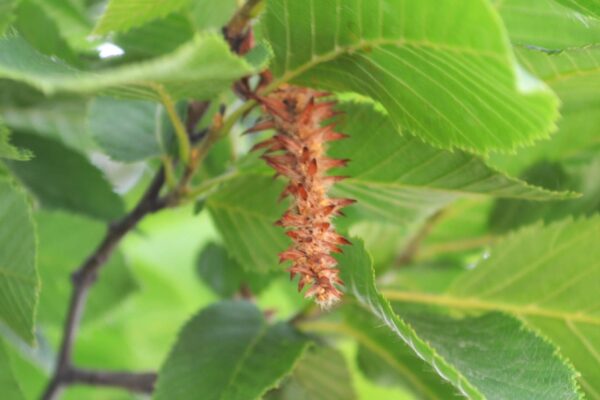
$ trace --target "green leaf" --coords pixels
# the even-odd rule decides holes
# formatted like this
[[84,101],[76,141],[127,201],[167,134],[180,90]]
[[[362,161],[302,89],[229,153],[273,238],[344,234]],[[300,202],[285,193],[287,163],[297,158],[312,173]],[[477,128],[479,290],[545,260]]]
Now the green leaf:
[[172,14],[162,19],[156,20],[124,33],[117,35],[114,41],[125,53],[124,57],[131,58],[142,57],[157,56],[174,51],[180,46],[193,39],[194,32],[192,24],[189,19],[185,15],[177,14]]
[[468,398],[483,399],[483,395],[478,388],[468,381],[466,377],[451,364],[441,356],[435,350],[419,337],[415,331],[395,313],[390,304],[379,292],[375,285],[374,272],[372,268],[372,261],[369,254],[365,251],[363,243],[358,239],[352,239],[352,245],[344,248],[344,253],[338,256],[342,279],[345,283],[347,294],[355,297],[359,304],[363,306],[375,316],[379,322],[392,331],[396,336],[407,344],[415,354],[435,368],[439,375],[450,383]]
[[495,5],[505,24],[512,42],[519,45],[539,47],[554,51],[600,43],[600,20],[588,17],[558,4],[553,0],[497,0]]
[[8,354],[6,350],[4,342],[0,338],[0,392],[2,393],[2,397],[7,400],[25,400],[25,397],[17,380],[12,370],[11,362]]
[[343,328],[349,336],[356,337],[360,345],[357,357],[357,361],[362,373],[371,380],[383,386],[400,385],[409,389],[420,399],[432,400],[441,399],[448,400],[461,398],[454,388],[440,377],[433,368],[421,359],[403,342],[399,342],[397,336],[391,331],[378,328],[379,321],[373,316],[358,307],[351,307],[346,314],[346,323]]
[[489,224],[491,229],[496,232],[503,232],[541,220],[549,222],[571,216],[590,215],[600,211],[600,156],[583,165],[577,164],[564,167],[560,163],[543,161],[534,165],[524,173],[524,179],[556,190],[571,190],[583,193],[583,197],[559,203],[534,203],[526,201],[503,199],[496,202],[489,217]]
[[557,348],[549,341],[524,328],[517,319],[498,313],[491,313],[480,316],[457,320],[443,316],[416,314],[402,314],[416,330],[421,337],[440,352],[442,356],[451,361],[466,374],[467,378],[478,386],[486,398],[527,399],[581,399],[577,387],[575,370],[559,356]]
[[244,268],[250,271],[265,272],[276,267],[278,263],[278,253],[286,249],[290,242],[281,228],[274,226],[274,222],[280,218],[286,208],[285,203],[277,200],[283,188],[282,182],[266,176],[256,175],[243,175],[234,179],[213,195],[208,198],[206,204],[217,227],[222,236],[227,248],[236,261]]
[[191,0],[175,0],[156,2],[142,2],[135,0],[110,0],[104,13],[94,29],[94,34],[104,34],[113,31],[126,31],[133,27],[139,26],[158,18],[164,17],[171,13],[179,10],[185,7]]
[[196,0],[191,11],[191,19],[197,30],[219,30],[228,23],[228,22],[234,14],[238,5],[236,0],[224,0],[220,1],[206,0]]
[[319,346],[308,349],[291,374],[283,383],[280,388],[268,394],[265,399],[270,400],[353,400],[357,399],[352,382],[352,378],[344,357],[340,352],[330,347]]
[[600,1],[596,0],[554,0],[581,13],[585,15],[589,15],[600,19]]
[[56,141],[30,134],[20,133],[14,136],[14,143],[32,151],[35,157],[27,163],[17,162],[8,162],[8,166],[12,171],[35,195],[44,207],[57,208],[78,212],[96,218],[108,220],[116,218],[124,212],[124,207],[121,198],[115,193],[100,171],[93,166],[84,156],[64,146]]
[[14,11],[21,0],[0,0],[0,36],[4,34],[5,30],[10,26],[14,19]]
[[31,154],[27,151],[21,150],[15,147],[11,143],[11,132],[0,118],[0,158],[10,159],[23,161],[31,158]]
[[351,159],[350,165],[342,171],[350,178],[335,186],[335,193],[359,200],[355,208],[365,216],[402,224],[423,218],[462,196],[485,195],[500,197],[545,200],[566,198],[568,194],[548,191],[507,176],[489,167],[478,157],[459,151],[450,152],[432,147],[413,137],[399,135],[396,128],[386,115],[378,111],[369,103],[344,103],[338,108],[345,114],[338,126],[338,131],[351,135],[349,139],[332,144],[330,153],[335,157]]
[[[38,268],[43,282],[41,294],[38,319],[41,323],[62,326],[68,303],[72,290],[71,275],[86,259],[102,239],[106,230],[105,224],[79,216],[60,212],[38,212],[35,216],[38,228],[39,246]],[[109,259],[101,271],[97,283],[91,288],[84,318],[84,322],[100,319],[113,309],[119,305],[139,288],[121,252],[116,252]]]
[[217,35],[199,35],[172,53],[152,60],[94,72],[85,72],[72,68],[39,53],[28,45],[23,39],[14,37],[0,39],[0,77],[21,81],[37,88],[48,94],[60,91],[84,93],[112,90],[112,92],[138,98],[157,98],[156,90],[158,86],[163,86],[168,93],[176,99],[192,97],[199,99],[209,98],[228,88],[233,81],[254,72],[254,68],[243,59],[233,55],[225,41]]
[[[349,246],[338,258],[342,274],[348,293],[354,296],[360,305],[370,312],[399,338],[403,340],[419,357],[432,366],[439,375],[450,383],[466,397],[475,399],[494,398],[529,399],[533,398],[578,399],[577,388],[574,380],[575,372],[564,364],[556,355],[553,346],[529,332],[524,331],[518,322],[502,315],[494,314],[462,320],[456,320],[424,313],[418,318],[407,314],[410,325],[402,320],[394,311],[387,300],[380,294],[375,286],[370,257],[359,240],[353,240],[353,246]],[[525,375],[524,379],[528,386],[524,386],[511,368],[505,369],[506,365],[519,366],[519,372]],[[540,374],[540,364],[552,371],[550,377]],[[548,380],[552,380],[556,386],[548,391]],[[507,371],[501,376],[498,371]],[[501,363],[499,357],[506,357]],[[540,382],[534,387],[532,382]]]
[[0,298],[0,318],[17,334],[30,343],[34,343],[34,324],[40,286],[40,282],[36,268],[36,258],[37,248],[35,228],[32,218],[28,200],[24,192],[5,179],[0,179],[0,244]]
[[261,311],[251,304],[246,302],[229,301],[216,304],[205,309],[189,321],[182,330],[177,342],[160,371],[154,398],[158,400],[168,399],[239,400],[258,399],[268,390],[276,386],[281,379],[289,373],[308,345],[307,339],[285,323],[267,324]]
[[408,291],[388,290],[384,292],[389,299],[406,302],[437,305],[471,312],[497,310],[515,315],[531,324],[554,342],[582,375],[579,379],[584,390],[594,399],[600,391],[600,361],[597,356],[600,351],[600,301],[597,295],[600,278],[600,216],[574,221],[567,219],[544,227],[538,224],[521,230],[509,236],[491,250],[489,256],[480,262],[475,268],[456,279],[446,292],[438,294],[428,294]]
[[112,158],[119,161],[131,162],[161,155],[167,152],[173,133],[165,113],[164,107],[154,102],[139,100],[118,100],[113,98],[99,97],[92,101],[88,116],[88,125],[94,139],[106,153]]
[[455,147],[481,152],[497,149],[510,150],[548,136],[558,115],[556,98],[544,84],[525,74],[516,64],[499,18],[487,0],[440,1],[436,0],[411,1],[401,0],[383,0],[375,4],[356,0],[341,3],[332,0],[303,2],[274,0],[268,2],[267,13],[261,20],[262,33],[272,44],[275,56],[272,69],[277,78],[272,87],[285,81],[337,91],[353,91],[373,98],[385,107],[396,125],[438,146],[448,148]]

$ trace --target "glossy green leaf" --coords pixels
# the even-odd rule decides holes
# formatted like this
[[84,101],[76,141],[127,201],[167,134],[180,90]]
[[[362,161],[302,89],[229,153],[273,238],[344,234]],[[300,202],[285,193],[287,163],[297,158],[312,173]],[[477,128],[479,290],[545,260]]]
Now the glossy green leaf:
[[88,126],[94,139],[104,151],[108,155],[115,160],[129,162],[141,160],[166,153],[172,136],[172,129],[167,117],[163,106],[154,102],[139,100],[122,100],[106,97],[100,97],[93,100],[90,106],[88,118]]
[[258,399],[268,390],[278,385],[281,379],[289,373],[308,345],[308,340],[285,323],[267,324],[261,311],[250,303],[231,301],[216,304],[206,308],[188,322],[180,333],[178,340],[160,371],[154,398],[158,400],[198,399],[209,400],[245,400]]
[[307,350],[302,358],[295,367],[292,373],[282,384],[280,388],[268,394],[264,400],[309,400],[313,399],[326,400],[356,400],[357,396],[354,389],[351,375],[343,355],[333,348],[319,346]]
[[[38,228],[39,246],[38,268],[43,284],[41,292],[38,320],[42,323],[54,326],[62,326],[73,285],[69,277],[85,260],[102,239],[106,229],[105,224],[79,216],[60,212],[38,212],[35,216]],[[115,252],[102,269],[97,282],[91,289],[84,317],[84,322],[100,319],[123,302],[139,288],[121,252]]]
[[40,286],[40,282],[36,268],[36,259],[37,247],[35,226],[32,220],[29,202],[24,192],[6,179],[0,178],[0,238],[0,300],[0,319],[8,325],[12,330],[29,343],[34,343],[34,324]]
[[157,2],[142,2],[134,0],[110,0],[102,16],[94,29],[94,34],[104,34],[113,31],[126,31],[133,27],[139,26],[145,23],[165,16],[173,12],[180,10],[188,4],[191,0],[173,0]]
[[350,165],[339,172],[350,177],[335,186],[335,193],[358,200],[356,207],[363,215],[397,223],[404,223],[425,217],[461,196],[485,195],[536,200],[548,200],[569,197],[564,193],[551,192],[507,176],[489,167],[478,157],[459,151],[450,152],[432,147],[413,137],[400,135],[388,117],[367,103],[344,103],[339,108],[345,115],[336,129],[350,135],[349,139],[332,144],[330,153],[335,157],[351,159]]
[[[466,397],[475,399],[496,398],[526,399],[533,398],[578,399],[574,370],[564,364],[555,354],[556,350],[547,342],[524,330],[517,321],[500,315],[490,315],[470,320],[454,320],[433,315],[421,314],[420,320],[407,314],[409,323],[399,317],[375,286],[372,263],[360,240],[353,240],[353,245],[348,247],[343,254],[337,257],[348,294],[354,296],[360,305],[369,311],[395,335],[406,343],[414,353],[431,366],[440,376],[451,384]],[[498,374],[507,365],[520,365],[520,372],[528,377],[521,378],[531,386],[524,389],[523,382],[509,370],[503,375]],[[481,335],[486,329],[490,332],[510,332],[500,344],[497,334]],[[541,372],[539,365],[552,365],[550,377]],[[553,379],[557,386],[549,390],[547,381]],[[436,325],[446,324],[447,330],[431,328]],[[506,357],[505,361],[497,364],[498,357]],[[531,382],[539,382],[535,387]]]
[[503,232],[541,220],[549,222],[571,216],[589,215],[600,212],[600,156],[582,165],[578,164],[564,166],[556,162],[552,163],[543,161],[534,165],[525,172],[524,179],[557,190],[571,190],[584,194],[580,198],[558,203],[535,203],[521,200],[503,199],[497,201],[489,217],[490,228],[496,232]]
[[600,1],[596,0],[554,0],[581,13],[585,15],[589,15],[600,19]]
[[242,175],[229,183],[213,195],[208,198],[206,205],[229,250],[234,258],[244,269],[265,272],[271,269],[278,268],[278,253],[286,249],[289,244],[289,240],[280,227],[274,226],[274,222],[280,218],[286,208],[285,203],[277,200],[283,188],[282,182],[267,176],[255,175]]
[[337,91],[353,91],[373,98],[384,105],[396,125],[435,145],[447,148],[456,147],[481,152],[494,149],[512,149],[548,136],[557,117],[557,100],[544,84],[525,74],[516,64],[500,21],[488,0],[425,0],[421,1],[385,0],[374,3],[356,0],[344,2],[330,0],[302,2],[274,0],[268,2],[267,11],[261,20],[262,34],[270,41],[275,54],[272,69],[277,79],[273,86],[285,81]]
[[59,91],[66,91],[84,93],[112,90],[112,92],[140,98],[157,98],[156,87],[161,85],[173,97],[177,99],[190,97],[200,99],[209,98],[228,88],[234,80],[254,72],[254,67],[242,59],[233,55],[225,41],[216,35],[203,35],[196,37],[170,54],[151,60],[94,72],[83,72],[67,66],[63,63],[42,55],[28,45],[23,39],[14,37],[0,39],[0,77],[21,81],[37,88],[49,94]]
[[[546,341],[523,329],[520,323],[511,318],[496,314],[462,320],[456,320],[434,315],[420,314],[418,318],[402,312],[405,321],[399,317],[375,286],[370,257],[359,240],[353,240],[353,245],[348,247],[338,259],[348,293],[354,296],[362,306],[377,318],[378,326],[382,323],[398,338],[408,345],[413,352],[432,367],[442,377],[466,397],[475,399],[496,398],[527,399],[533,398],[574,399],[579,398],[575,381],[576,373],[556,355],[556,349]],[[505,365],[519,365],[521,376],[516,377],[511,368],[506,370]],[[549,389],[548,382],[552,382],[555,387]],[[497,362],[502,356],[505,361]],[[524,352],[533,349],[530,354]]]
[[123,213],[124,207],[121,199],[113,190],[100,171],[93,166],[84,156],[70,149],[55,141],[32,134],[18,133],[14,138],[14,143],[19,146],[32,151],[34,158],[26,163],[13,161],[8,163],[10,169],[38,199],[43,206],[50,208],[60,208],[88,215],[92,217],[107,220],[116,218]]
[[489,256],[477,264],[475,268],[459,277],[446,292],[439,294],[428,294],[408,291],[386,290],[385,295],[393,300],[430,304],[471,311],[486,311],[497,310],[516,315],[530,323],[553,341],[581,374],[579,381],[583,389],[594,399],[599,392],[600,372],[598,354],[600,347],[600,302],[597,295],[600,282],[600,217],[594,216],[589,219],[565,220],[544,227],[538,224],[524,229],[509,236],[491,250]]
[[600,43],[600,20],[585,16],[569,8],[562,6],[553,0],[496,0],[495,5],[505,24],[512,42],[518,45],[538,47],[555,51],[577,47],[582,47]]
[[0,337],[0,392],[2,393],[2,397],[7,400],[26,400],[19,383],[14,374],[9,356],[5,348],[5,344]]

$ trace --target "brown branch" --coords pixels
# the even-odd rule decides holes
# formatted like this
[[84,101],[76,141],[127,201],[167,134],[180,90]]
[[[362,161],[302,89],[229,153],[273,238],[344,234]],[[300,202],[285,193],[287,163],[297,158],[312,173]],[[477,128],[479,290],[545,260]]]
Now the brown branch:
[[121,388],[134,392],[150,394],[153,392],[155,383],[157,379],[157,374],[153,372],[137,373],[114,371],[101,371],[71,368],[65,376],[65,383],[70,384],[83,384],[95,386],[99,386]]

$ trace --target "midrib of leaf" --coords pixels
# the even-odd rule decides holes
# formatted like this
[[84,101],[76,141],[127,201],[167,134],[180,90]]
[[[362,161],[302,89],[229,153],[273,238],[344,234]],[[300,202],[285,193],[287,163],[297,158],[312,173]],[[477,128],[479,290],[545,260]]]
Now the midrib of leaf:
[[[362,37],[358,43],[348,46],[342,46],[336,45],[333,51],[327,52],[319,55],[312,53],[311,60],[295,69],[288,69],[286,66],[286,72],[279,78],[274,80],[265,90],[266,94],[282,84],[291,80],[320,64],[333,60],[343,55],[365,50],[371,47],[378,47],[383,45],[408,46],[427,48],[451,52],[458,54],[465,54],[475,56],[483,56],[506,62],[505,58],[493,52],[438,44],[423,40],[412,40],[404,38],[394,39],[384,38],[380,38],[365,40]],[[286,50],[286,56],[289,55],[289,46]]]
[[388,300],[420,304],[434,305],[467,310],[486,311],[502,311],[519,316],[544,317],[559,320],[584,323],[597,326],[600,326],[600,316],[597,317],[580,312],[582,311],[573,312],[544,308],[539,308],[536,304],[518,305],[508,303],[491,301],[486,301],[475,298],[468,298],[460,297],[444,294],[432,294],[420,292],[412,292],[389,289],[382,289],[381,292]]
[[268,328],[264,322],[261,329],[256,335],[254,339],[250,342],[242,355],[237,362],[227,383],[225,390],[221,394],[219,398],[223,400],[223,399],[227,399],[228,392],[232,385],[235,379],[239,374],[241,370],[243,365],[247,359],[250,355],[252,350],[256,347],[257,343],[264,337],[266,333]]
[[389,365],[398,371],[400,375],[409,380],[414,386],[418,388],[421,393],[427,395],[427,399],[436,400],[442,400],[423,383],[411,370],[395,360],[393,356],[384,348],[379,345],[361,332],[344,323],[338,323],[319,321],[302,323],[299,327],[308,331],[318,332],[343,334],[354,338],[364,346],[376,354],[385,361]]

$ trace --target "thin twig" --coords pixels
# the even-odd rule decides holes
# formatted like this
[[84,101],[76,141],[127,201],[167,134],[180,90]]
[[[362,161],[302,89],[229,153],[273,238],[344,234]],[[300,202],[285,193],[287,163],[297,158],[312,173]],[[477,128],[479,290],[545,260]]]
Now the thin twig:
[[153,392],[155,383],[157,379],[157,374],[153,372],[137,373],[114,371],[101,371],[72,368],[67,373],[64,381],[68,384],[84,384],[94,386],[100,386],[120,388],[134,392],[150,394]]
[[129,213],[116,222],[110,225],[103,240],[96,249],[72,275],[73,289],[63,331],[63,337],[56,365],[55,373],[42,397],[45,400],[55,399],[60,392],[61,386],[65,384],[68,374],[71,369],[72,352],[75,339],[90,288],[96,279],[100,268],[106,263],[123,237],[146,215],[157,211],[165,207],[167,203],[158,198],[165,179],[164,170],[160,169],[147,190],[134,209]]

